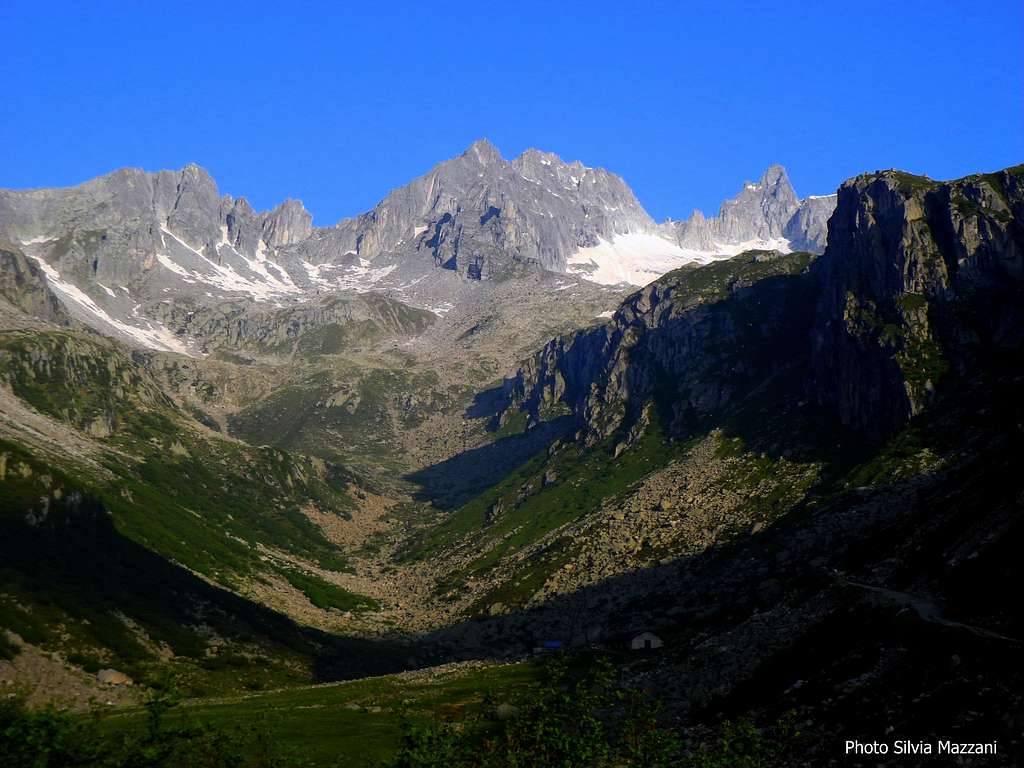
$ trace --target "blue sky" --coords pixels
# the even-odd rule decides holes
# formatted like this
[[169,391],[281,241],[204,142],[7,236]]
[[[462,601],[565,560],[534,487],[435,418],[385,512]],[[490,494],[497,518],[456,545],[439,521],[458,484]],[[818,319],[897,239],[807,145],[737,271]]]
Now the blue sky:
[[861,171],[892,167],[947,178],[1024,162],[1024,4],[1018,0],[857,2],[518,3],[303,3],[48,3],[5,0],[0,16],[4,32],[0,68],[0,188],[74,184],[119,167],[176,168],[195,161],[210,170],[223,192],[246,197],[259,209],[288,197],[301,198],[321,226],[367,209],[388,192],[486,135],[509,158],[532,145],[621,173],[654,217],[684,217],[696,206],[710,212],[773,161],[786,165],[799,195],[831,192],[844,179]]

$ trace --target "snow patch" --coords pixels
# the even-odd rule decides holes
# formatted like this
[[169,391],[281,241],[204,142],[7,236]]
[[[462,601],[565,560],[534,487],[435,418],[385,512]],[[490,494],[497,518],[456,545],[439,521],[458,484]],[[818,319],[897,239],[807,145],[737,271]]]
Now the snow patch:
[[367,292],[373,290],[376,284],[385,278],[397,268],[397,264],[376,268],[370,266],[371,262],[360,258],[360,264],[344,267],[328,264],[316,265],[303,261],[302,265],[311,283],[318,287],[333,290],[352,290],[358,293]]
[[427,307],[428,310],[442,317],[452,310],[456,306],[451,302],[445,301],[436,306],[431,306]]
[[579,275],[590,281],[605,285],[630,284],[640,286],[645,285],[672,270],[689,263],[703,264],[714,260],[714,255],[691,249],[685,249],[670,241],[657,235],[639,233],[617,234],[611,241],[599,237],[597,245],[580,249],[567,260],[567,272]]
[[[146,329],[115,320],[91,298],[76,286],[62,279],[59,272],[38,255],[28,254],[38,265],[45,275],[47,284],[70,309],[77,309],[87,315],[94,321],[113,329],[116,333],[128,337],[147,348],[189,354],[186,345],[163,326],[144,318],[139,318],[139,322],[146,324]],[[133,309],[133,314],[137,314],[138,306]]]
[[232,253],[248,275],[242,274],[229,264],[220,264],[206,256],[203,251],[190,245],[166,228],[161,228],[162,234],[168,236],[180,246],[195,256],[199,261],[195,263],[200,269],[184,266],[167,253],[157,253],[157,259],[160,264],[189,283],[204,283],[228,292],[246,293],[258,301],[274,299],[282,295],[301,293],[301,289],[286,275],[270,273],[269,266],[278,271],[278,266],[266,258],[266,247],[262,240],[257,243],[257,258],[251,258],[240,252],[227,240],[226,228],[222,228],[222,241],[214,246],[219,255],[222,249],[227,249]]
[[754,239],[732,244],[723,244],[715,243],[715,248],[713,254],[721,256],[735,256],[745,251],[758,250],[778,251],[786,253],[793,251],[790,240],[784,238],[767,239]]

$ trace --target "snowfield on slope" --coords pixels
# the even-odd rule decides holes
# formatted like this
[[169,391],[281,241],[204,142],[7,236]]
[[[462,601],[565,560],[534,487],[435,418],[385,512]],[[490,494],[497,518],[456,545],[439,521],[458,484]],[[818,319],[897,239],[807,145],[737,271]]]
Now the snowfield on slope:
[[698,251],[684,249],[664,238],[653,234],[631,233],[616,235],[611,241],[600,238],[595,246],[581,248],[567,260],[566,271],[602,285],[616,285],[625,283],[639,286],[644,285],[672,270],[689,263],[706,263],[711,260],[710,256]]
[[629,233],[615,235],[611,241],[598,237],[598,245],[581,248],[567,260],[566,271],[602,285],[628,285],[643,286],[671,271],[687,264],[707,264],[719,259],[731,257],[747,250],[776,250],[787,252],[792,250],[789,241],[784,239],[747,241],[742,243],[716,246],[714,250],[706,251],[683,248],[667,239],[654,234]]
[[96,304],[94,300],[76,286],[62,279],[60,273],[40,256],[30,253],[25,254],[34,261],[44,273],[48,285],[67,308],[75,315],[94,327],[116,337],[126,338],[135,343],[148,348],[185,354],[191,354],[185,344],[161,324],[146,318],[138,317],[136,321],[147,326],[142,328],[117,320]]

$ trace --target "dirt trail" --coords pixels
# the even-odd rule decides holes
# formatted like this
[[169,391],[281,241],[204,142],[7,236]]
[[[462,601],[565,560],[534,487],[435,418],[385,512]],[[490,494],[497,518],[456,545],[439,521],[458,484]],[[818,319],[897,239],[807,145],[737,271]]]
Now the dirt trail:
[[840,576],[837,581],[843,585],[870,592],[881,597],[888,602],[911,608],[923,621],[970,632],[977,636],[1019,645],[1022,641],[984,628],[944,618],[942,605],[936,600],[925,596],[884,588],[854,581]]

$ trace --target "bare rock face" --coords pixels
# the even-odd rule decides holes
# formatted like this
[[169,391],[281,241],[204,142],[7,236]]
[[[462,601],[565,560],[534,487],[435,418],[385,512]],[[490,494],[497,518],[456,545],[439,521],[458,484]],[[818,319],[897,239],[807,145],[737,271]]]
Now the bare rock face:
[[[320,239],[333,243],[326,251],[353,251],[361,258],[373,261],[384,255],[411,252],[431,259],[433,263],[475,280],[501,275],[508,267],[508,260],[536,264],[553,271],[565,271],[566,258],[582,246],[596,244],[598,237],[610,238],[619,233],[653,231],[657,228],[621,178],[602,169],[587,168],[578,162],[566,163],[555,155],[531,149],[509,163],[490,142],[481,139],[458,157],[440,164],[425,175],[390,194],[371,211],[323,232]],[[324,255],[323,246],[311,260]]]
[[117,670],[111,669],[102,669],[97,672],[97,680],[101,683],[114,686],[132,686],[134,682],[131,677]]
[[[321,294],[380,291],[415,308],[444,313],[473,296],[473,282],[523,276],[524,268],[576,274],[610,285],[618,280],[642,284],[677,265],[735,251],[737,243],[755,241],[769,248],[791,250],[787,237],[816,251],[828,202],[798,201],[781,166],[772,166],[758,184],[749,184],[711,220],[697,213],[687,222],[655,225],[621,177],[531,148],[509,162],[485,139],[390,194],[370,211],[327,228],[316,228],[300,202],[289,199],[270,211],[256,212],[245,199],[221,194],[211,176],[197,165],[154,173],[126,168],[72,188],[0,192],[0,237],[14,245],[70,317],[131,345],[187,354],[198,354],[203,341],[189,334],[195,323],[169,322],[189,311],[204,316],[223,303],[240,301],[275,306],[315,301]],[[572,262],[582,251],[596,247],[598,253]]]
[[795,212],[799,204],[784,168],[774,164],[766,170],[759,182],[752,184],[747,182],[738,196],[723,203],[718,216],[717,229],[719,235],[730,242],[740,242],[753,239],[768,240],[783,237],[785,225]]
[[29,260],[19,248],[11,244],[0,241],[0,305],[5,303],[16,313],[20,312],[32,317],[62,325],[69,325],[70,318],[61,303],[47,287],[45,278],[37,266]]
[[213,179],[199,166],[189,165],[179,171],[148,173],[138,169],[123,169],[72,188],[19,191],[0,190],[0,236],[15,245],[33,266],[45,273],[45,283],[72,316],[109,335],[157,349],[185,351],[187,345],[153,322],[153,305],[182,297],[274,299],[300,294],[309,286],[309,274],[299,265],[286,266],[277,257],[277,249],[308,237],[312,220],[299,203],[290,200],[270,212],[257,214],[245,199],[220,194]]
[[272,211],[261,216],[263,239],[269,246],[275,247],[294,244],[305,240],[312,232],[312,218],[300,201],[288,199]]
[[770,247],[785,246],[787,250],[804,250],[820,254],[825,248],[826,224],[835,204],[835,196],[811,196],[802,201],[797,198],[784,168],[778,164],[768,168],[758,182],[746,182],[738,195],[723,203],[716,217],[706,218],[701,211],[695,211],[688,220],[669,223],[668,228],[681,247],[711,252],[744,243],[762,243]]
[[[535,419],[543,408],[560,402],[569,406],[576,415],[585,443],[593,444],[622,428],[625,437],[618,450],[625,450],[650,420],[649,404],[657,392],[670,404],[669,420],[679,425],[723,407],[790,357],[789,340],[807,336],[813,307],[812,281],[803,273],[813,256],[807,253],[771,254],[756,251],[700,268],[685,268],[669,274],[627,298],[608,324],[555,338],[524,364],[504,385],[508,407],[524,410]],[[773,281],[758,282],[767,277],[786,278]]]
[[221,302],[214,304],[180,302],[157,305],[154,316],[177,334],[193,338],[202,350],[260,348],[265,351],[277,350],[290,353],[293,345],[307,332],[331,328],[335,333],[329,340],[336,344],[349,337],[359,340],[409,336],[421,333],[438,318],[425,310],[416,309],[379,294],[343,294],[316,298],[293,306],[277,308],[242,300]]
[[245,199],[221,194],[211,176],[197,165],[155,173],[126,168],[69,189],[0,190],[0,238],[10,242],[72,317],[123,341],[168,351],[195,353],[198,341],[163,321],[181,312],[167,303],[206,310],[226,301],[246,301],[276,305],[308,301],[323,293],[383,291],[402,292],[416,284],[415,297],[403,293],[402,300],[422,309],[450,308],[464,292],[455,276],[471,280],[502,279],[527,264],[564,273],[568,257],[584,246],[625,233],[658,230],[621,177],[531,149],[510,163],[485,139],[392,193],[368,213],[319,230],[299,201],[287,200],[271,211],[256,212]]
[[823,252],[827,241],[827,225],[836,205],[837,196],[834,194],[821,196],[809,196],[801,201],[796,211],[786,224],[783,234],[794,250],[806,250],[817,253]]
[[933,401],[947,375],[967,381],[985,358],[1019,353],[1024,339],[1024,233],[1017,221],[1024,209],[1024,165],[1000,172],[941,183],[893,171],[858,176],[841,186],[836,210],[829,222],[827,251],[803,274],[811,255],[754,252],[702,267],[676,270],[629,297],[607,324],[553,339],[504,383],[508,407],[522,409],[536,418],[542,408],[561,401],[574,411],[584,439],[591,444],[623,428],[626,444],[646,405],[658,391],[671,406],[673,424],[726,406],[753,381],[762,380],[787,361],[811,360],[805,387],[843,424],[873,440],[886,437]]
[[1017,219],[1024,211],[1024,165],[993,174],[977,175],[946,183],[894,171],[866,174],[850,180],[840,188],[837,209],[830,222],[828,250],[815,267],[822,286],[812,338],[815,394],[820,402],[835,408],[842,422],[872,437],[882,438],[931,403],[944,375],[969,374],[974,361],[987,350],[1018,350],[1024,340],[1024,310],[1021,293],[1024,282],[1024,237]]

